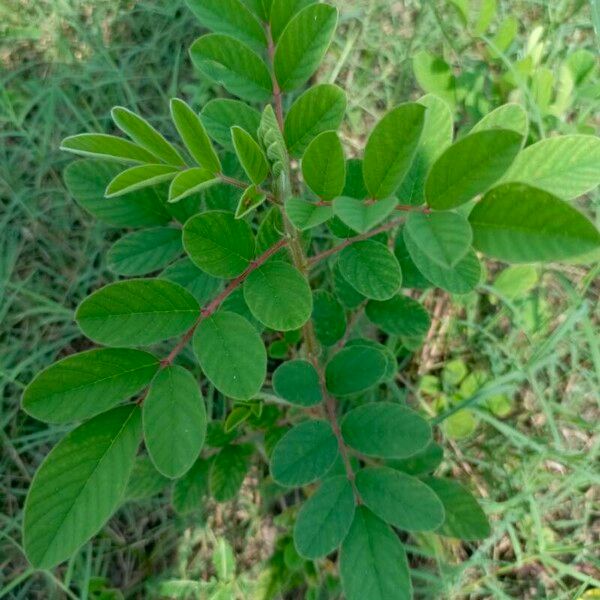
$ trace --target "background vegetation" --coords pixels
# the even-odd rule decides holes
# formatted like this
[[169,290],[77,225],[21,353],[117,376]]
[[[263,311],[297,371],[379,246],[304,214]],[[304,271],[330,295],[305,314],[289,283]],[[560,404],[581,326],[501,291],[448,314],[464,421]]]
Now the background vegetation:
[[[69,199],[60,175],[69,158],[58,151],[59,142],[69,134],[109,129],[109,109],[116,104],[128,106],[167,129],[168,98],[179,95],[198,108],[215,93],[193,73],[186,50],[201,30],[182,2],[155,0],[0,0],[0,371],[2,452],[0,456],[0,598],[134,598],[187,597],[185,580],[220,582],[201,594],[208,598],[306,597],[301,586],[307,572],[286,540],[286,504],[265,511],[265,493],[250,476],[239,501],[179,516],[171,509],[169,489],[140,505],[127,503],[95,542],[86,546],[69,564],[51,573],[32,573],[20,549],[21,509],[33,471],[63,430],[42,425],[19,412],[20,393],[33,374],[59,357],[82,349],[82,340],[72,319],[72,310],[87,293],[114,279],[105,262],[105,250],[118,233],[93,221]],[[411,556],[421,598],[567,599],[592,598],[600,586],[598,496],[600,353],[598,260],[587,266],[510,269],[489,263],[487,280],[478,293],[451,302],[443,293],[425,298],[435,317],[430,339],[398,375],[399,393],[406,393],[433,417],[443,412],[446,457],[440,471],[461,477],[481,495],[494,522],[493,536],[477,546],[435,542],[428,535],[415,538]],[[343,132],[348,149],[359,148],[364,132],[385,109],[427,91],[448,90],[465,130],[485,111],[508,100],[522,102],[530,114],[533,138],[546,137],[554,132],[598,132],[600,84],[593,19],[600,11],[594,0],[501,0],[488,23],[485,11],[463,18],[460,0],[339,0],[343,23],[320,79],[337,82],[347,90],[350,106]],[[269,597],[264,593],[275,569],[284,587]],[[337,598],[335,582],[323,587],[322,598]],[[493,382],[484,398],[478,391],[484,381]],[[598,216],[598,194],[587,205]],[[280,562],[268,561],[276,548]]]

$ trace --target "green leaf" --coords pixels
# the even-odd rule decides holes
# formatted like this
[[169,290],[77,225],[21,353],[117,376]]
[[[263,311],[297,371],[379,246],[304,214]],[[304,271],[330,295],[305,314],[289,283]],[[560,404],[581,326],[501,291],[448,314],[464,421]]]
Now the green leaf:
[[533,265],[517,265],[508,267],[498,274],[493,284],[494,290],[502,297],[511,300],[526,296],[538,283],[540,279],[539,269]]
[[448,148],[433,165],[428,175],[425,187],[427,202],[435,210],[446,210],[462,205],[487,190],[504,175],[521,149],[522,136],[513,131],[494,129],[473,133],[463,138]]
[[95,160],[79,160],[68,165],[64,173],[64,179],[69,192],[74,197],[78,204],[100,221],[115,227],[149,227],[168,223],[171,218],[155,188],[137,191],[115,199],[108,199],[104,197],[106,188],[112,179],[121,171],[117,165],[107,162]]
[[238,126],[231,127],[231,135],[236,154],[247,175],[254,184],[258,186],[266,179],[269,173],[269,167],[265,156],[261,148],[251,135]]
[[394,527],[408,531],[434,531],[444,523],[444,509],[442,504],[435,493],[419,479],[388,467],[364,468],[356,474],[356,485],[364,503],[373,513]]
[[402,287],[408,289],[426,289],[431,287],[431,283],[421,272],[416,266],[409,253],[404,238],[403,231],[396,236],[394,248],[394,252],[399,262],[403,277]]
[[207,459],[199,458],[185,475],[174,484],[172,495],[172,500],[173,506],[179,514],[188,514],[202,508],[202,502],[204,497],[208,494],[209,488],[209,473],[211,465],[211,460]]
[[385,373],[386,367],[386,357],[377,349],[365,346],[354,346],[345,348],[333,356],[327,364],[325,374],[327,388],[334,396],[345,396],[354,395],[366,391],[380,382]]
[[481,202],[476,205],[469,218],[474,231],[474,247],[489,256],[510,262],[556,261],[587,253],[600,246],[600,233],[591,221],[573,207],[547,192],[521,184],[504,184],[490,191]]
[[342,306],[334,296],[325,290],[316,290],[313,295],[313,307],[312,318],[316,335],[319,342],[325,346],[332,346],[342,339],[346,331],[347,323],[345,312]]
[[340,573],[346,600],[412,600],[412,587],[406,554],[403,546],[394,532],[382,521],[363,505],[356,508],[355,516],[349,532],[342,545],[340,557]]
[[245,319],[237,314],[221,310],[210,317],[203,320],[196,330],[193,341],[194,351],[202,369],[207,377],[219,391],[225,395],[238,400],[250,399],[260,391],[266,376],[266,351],[262,340],[254,327]]
[[358,233],[364,233],[372,229],[390,215],[397,205],[397,199],[393,196],[389,198],[370,203],[363,200],[342,196],[334,200],[333,205],[334,211],[336,215],[342,222],[353,230]]
[[258,139],[256,133],[260,124],[260,120],[261,116],[260,112],[243,102],[231,99],[216,99],[208,102],[201,111],[200,117],[209,135],[218,143],[225,148],[233,151],[233,146],[231,138],[231,127],[238,126],[252,134],[255,139]]
[[251,46],[260,51],[265,48],[267,43],[264,31],[259,21],[240,0],[186,0],[186,4],[204,27],[217,33],[229,35]]
[[342,274],[339,268],[339,264],[336,262],[333,272],[333,279],[335,295],[340,301],[343,306],[348,309],[354,309],[361,305],[365,300],[364,296],[355,290],[354,286],[351,286]]
[[413,212],[408,215],[404,230],[404,235],[409,236],[412,243],[431,261],[444,268],[449,269],[457,265],[466,255],[470,249],[473,236],[469,222],[460,214],[449,212],[437,212],[429,214]]
[[282,363],[273,374],[273,389],[277,395],[292,404],[307,407],[318,405],[322,400],[321,388],[318,374],[313,365],[307,361],[298,359]]
[[346,165],[343,148],[336,131],[327,131],[320,134],[311,141],[302,158],[302,172],[305,183],[315,194],[323,200],[331,200],[339,195],[343,190],[346,176],[345,169]]
[[24,547],[27,558],[34,567],[40,569],[50,569],[76,552],[80,546],[99,531],[121,502],[133,467],[141,435],[141,426],[139,408],[130,405],[113,409],[94,418],[75,429],[56,445],[38,469],[30,487],[25,504],[24,515]]
[[393,194],[400,185],[410,168],[418,147],[424,125],[426,109],[421,104],[413,103],[405,103],[388,112],[379,122],[373,130],[366,145],[363,163],[364,179],[369,193],[372,198],[379,199],[385,198]]
[[310,88],[306,91],[294,102],[286,116],[284,130],[285,138],[290,155],[296,157],[302,156],[310,143],[315,137],[324,132],[337,130],[342,122],[346,110],[347,100],[343,90],[333,84],[321,84]]
[[221,85],[232,94],[245,100],[257,102],[265,102],[269,100],[272,94],[272,85],[270,73],[263,59],[245,44],[229,36],[220,34],[210,34],[201,37],[193,43],[190,49],[191,58],[195,67],[206,77]]
[[220,290],[222,285],[222,280],[213,277],[205,273],[195,266],[190,258],[184,258],[167,267],[161,274],[160,277],[168,280],[180,285],[188,290],[196,299],[200,305],[204,304],[215,297]]
[[146,456],[138,456],[136,460],[130,476],[124,496],[124,502],[133,501],[137,502],[149,499],[158,494],[171,482],[158,472],[150,459]]
[[115,160],[119,162],[142,163],[152,163],[156,161],[156,157],[145,149],[125,139],[111,135],[93,134],[81,134],[68,137],[63,140],[59,149],[83,156],[89,156]]
[[295,546],[299,554],[308,560],[313,560],[324,557],[337,549],[348,533],[355,514],[355,503],[352,487],[345,475],[328,478],[324,481],[319,488],[303,505],[298,515],[293,532]]
[[263,22],[268,22],[270,16],[272,0],[242,0],[245,5]]
[[136,279],[110,284],[96,291],[80,304],[74,316],[80,328],[85,335],[98,343],[114,346],[127,346],[148,345],[174,337],[183,333],[193,325],[200,313],[199,305],[192,295],[180,286],[169,281],[157,279]]
[[456,103],[456,79],[449,65],[445,62],[443,58],[436,56],[425,50],[421,50],[414,55],[413,60],[413,70],[417,81],[420,87],[427,93],[434,94],[443,99],[453,109]]
[[156,164],[156,165],[149,164],[132,167],[118,174],[108,185],[105,192],[106,198],[114,198],[137,190],[155,185],[173,179],[179,171],[178,168],[172,166]]
[[169,203],[175,203],[212,186],[221,181],[206,169],[201,167],[195,167],[181,172],[174,177],[169,188]]
[[436,494],[443,504],[445,511],[445,520],[443,524],[436,532],[441,535],[458,538],[469,541],[483,539],[490,535],[491,529],[487,518],[477,501],[462,485],[452,480],[429,477],[423,480]]
[[238,493],[242,485],[250,466],[249,461],[249,451],[247,446],[235,445],[228,445],[212,460],[209,477],[209,485],[212,496],[219,502],[224,502],[233,499]]
[[178,150],[173,146],[155,129],[145,120],[131,111],[123,107],[117,106],[112,109],[111,113],[114,123],[137,144],[159,159],[159,162],[164,162],[169,165],[180,166],[185,165],[185,162]]
[[497,108],[482,118],[472,129],[471,133],[485,130],[500,129],[515,131],[526,140],[529,128],[528,116],[526,111],[520,104],[512,103],[507,103]]
[[441,463],[443,459],[443,450],[441,446],[435,442],[431,442],[425,449],[405,459],[396,459],[388,462],[388,466],[414,476],[419,476],[433,472]]
[[152,460],[159,472],[172,479],[181,477],[189,470],[196,460],[205,441],[207,417],[203,399],[200,392],[199,384],[185,368],[176,365],[166,367],[157,374],[152,383],[148,394],[143,403],[143,425],[145,445]]
[[127,234],[118,240],[109,250],[107,256],[108,266],[117,274],[130,276],[147,274],[165,267],[182,253],[181,231],[175,228],[163,227],[157,227]]
[[179,134],[190,154],[198,164],[213,174],[221,173],[221,164],[219,159],[213,148],[205,128],[201,120],[188,104],[177,98],[173,98],[170,104],[171,116]]
[[274,41],[277,42],[291,19],[301,10],[314,3],[314,0],[273,0],[270,18],[271,33]]
[[589,135],[568,135],[545,139],[530,146],[521,152],[505,175],[503,181],[524,183],[551,193],[565,200],[573,199],[593,190],[600,184],[600,138]]
[[309,320],[312,310],[312,295],[310,287],[305,277],[296,269],[288,263],[280,261],[269,261],[251,273],[244,283],[244,297],[254,317],[266,326],[277,331],[288,331],[299,329]]
[[[228,542],[224,538],[220,538],[215,545],[212,556],[212,559],[218,579],[222,582],[234,579],[236,566],[235,563],[235,555],[233,549]],[[226,595],[222,594],[222,600],[226,600]],[[213,600],[219,600],[218,599],[213,598]]]
[[386,359],[386,368],[383,380],[386,381],[390,381],[394,379],[398,370],[398,362],[394,353],[391,349],[384,345],[371,339],[361,338],[353,338],[346,343],[346,347],[357,346],[367,346],[378,350],[383,353]]
[[296,229],[303,231],[317,226],[323,223],[333,217],[333,208],[330,206],[319,206],[312,202],[295,197],[291,197],[285,201],[285,210],[289,220]]
[[391,298],[399,291],[402,281],[402,274],[397,259],[386,245],[370,240],[363,240],[350,245],[344,249],[340,255],[338,264],[342,274],[351,285],[360,293],[366,297],[378,300],[386,300]]
[[283,436],[276,445],[271,456],[271,473],[273,478],[277,483],[289,487],[295,487],[307,485],[323,477],[334,463],[338,455],[338,444],[332,428],[328,422],[320,420],[310,420],[297,425]]
[[255,185],[252,185],[245,189],[240,199],[235,214],[235,219],[241,219],[247,215],[265,202],[267,198],[266,193]]
[[312,4],[302,10],[292,18],[281,35],[276,48],[274,59],[274,70],[279,85],[283,91],[291,91],[303,85],[316,71],[328,48],[337,24],[337,9],[327,4]]
[[399,295],[389,300],[381,302],[372,300],[367,304],[366,313],[369,320],[390,335],[398,335],[408,337],[424,337],[427,333],[431,324],[430,318],[427,312],[420,303],[404,295]]
[[363,405],[348,412],[342,422],[342,433],[345,441],[350,447],[367,456],[372,456],[380,458],[404,458],[413,455],[422,450],[431,442],[432,436],[431,427],[419,414],[406,407],[399,404],[388,402],[378,402]]
[[22,402],[23,409],[34,418],[51,423],[65,423],[87,419],[111,408],[118,403],[134,395],[145,387],[151,381],[159,366],[158,360],[151,354],[137,350],[104,348],[92,350],[69,356],[55,363],[37,375],[24,391]]
[[202,270],[215,277],[230,278],[238,276],[247,269],[255,254],[255,242],[251,228],[245,221],[236,219],[233,214],[223,211],[209,211],[202,214],[196,215],[186,222],[183,229],[183,244],[186,251],[194,263]]

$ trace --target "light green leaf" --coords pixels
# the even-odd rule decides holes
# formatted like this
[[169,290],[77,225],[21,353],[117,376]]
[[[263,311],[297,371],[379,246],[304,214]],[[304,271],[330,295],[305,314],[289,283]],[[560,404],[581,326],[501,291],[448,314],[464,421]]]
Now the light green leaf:
[[220,290],[222,285],[222,280],[213,277],[205,273],[195,266],[190,258],[184,258],[167,267],[161,274],[160,277],[168,280],[180,285],[188,290],[196,299],[200,305],[204,304],[215,297]]
[[290,20],[301,10],[314,3],[314,0],[273,0],[271,8],[270,23],[273,40],[277,42]]
[[521,135],[524,141],[527,137],[529,126],[527,111],[520,104],[510,103],[500,106],[485,116],[475,125],[471,131],[473,133],[480,131],[494,129],[501,129],[514,131]]
[[236,219],[233,214],[223,211],[209,211],[202,214],[196,215],[186,222],[183,229],[183,244],[186,251],[194,263],[202,270],[215,277],[230,278],[238,276],[247,269],[255,253],[255,242],[251,228],[245,221]]
[[250,466],[249,461],[249,450],[247,446],[235,445],[228,445],[212,460],[209,477],[209,485],[212,496],[219,502],[224,502],[233,499],[238,493],[242,485]]
[[312,310],[312,296],[309,284],[304,276],[296,269],[288,263],[280,261],[269,261],[251,273],[244,283],[244,297],[254,317],[266,326],[277,331],[288,331],[299,329],[309,320]]
[[178,150],[173,146],[155,129],[145,120],[131,111],[123,107],[117,106],[112,109],[111,113],[114,123],[137,144],[159,159],[160,162],[164,162],[170,165],[179,166],[185,165],[185,162]]
[[283,91],[292,91],[305,83],[314,73],[317,69],[328,48],[337,24],[337,9],[327,4],[312,4],[302,10],[292,18],[281,35],[276,48],[274,59],[274,69],[277,80]]
[[393,196],[389,198],[370,203],[363,200],[342,196],[334,200],[333,205],[336,216],[346,225],[356,232],[360,233],[364,233],[372,229],[390,215],[397,205],[397,198]]
[[246,103],[231,99],[215,99],[208,102],[201,111],[200,117],[207,131],[214,141],[215,141],[225,148],[233,151],[233,146],[231,138],[231,127],[238,126],[248,132],[257,140],[257,131],[260,124],[261,113],[248,105]]
[[175,228],[159,227],[130,233],[125,235],[112,245],[107,254],[108,266],[116,273],[129,276],[144,275],[165,267],[182,253],[181,231]]
[[124,496],[124,502],[134,501],[137,502],[146,500],[158,494],[170,483],[169,479],[161,475],[156,469],[149,457],[145,456],[138,456],[136,460],[130,476]]
[[255,328],[245,319],[239,315],[221,310],[210,317],[203,320],[196,330],[193,341],[194,351],[202,369],[207,377],[219,391],[225,395],[238,400],[249,400],[259,392],[265,380],[267,359],[265,347]]
[[481,202],[476,205],[469,218],[473,228],[475,248],[489,256],[510,262],[556,261],[590,252],[600,246],[600,233],[591,221],[576,209],[549,193],[523,184],[504,184],[490,191]]
[[426,336],[431,324],[429,315],[420,303],[404,295],[399,295],[389,300],[381,302],[372,300],[367,304],[366,313],[368,319],[388,334],[416,338]]
[[343,147],[336,132],[328,131],[320,134],[311,141],[302,158],[302,172],[305,183],[313,192],[323,200],[331,200],[339,195],[343,191],[346,175],[345,170],[346,166]]
[[363,405],[348,412],[342,422],[342,432],[345,442],[351,447],[364,455],[390,459],[397,458],[404,458],[413,455],[427,447],[432,438],[431,427],[419,414],[406,407],[399,404],[388,402],[378,402]]
[[237,126],[231,127],[231,135],[236,154],[247,175],[254,184],[258,186],[266,179],[269,173],[269,167],[264,153],[252,136],[243,129]]
[[382,521],[363,505],[356,508],[355,516],[349,532],[342,545],[340,557],[340,573],[346,600],[412,600],[412,587],[406,554],[403,546],[395,533]]
[[22,401],[22,408],[34,418],[51,423],[64,423],[86,419],[111,408],[118,403],[134,395],[145,387],[151,381],[159,366],[158,360],[150,353],[129,349],[104,348],[92,350],[69,356],[57,362],[38,374],[25,390]]
[[425,187],[427,202],[435,210],[446,210],[462,205],[487,190],[504,175],[519,152],[522,144],[522,136],[513,131],[495,129],[473,133],[463,138],[448,148],[433,165],[428,175]]
[[276,445],[271,456],[271,473],[274,480],[279,484],[290,487],[295,487],[307,485],[323,477],[334,463],[338,455],[338,444],[332,428],[328,422],[320,420],[310,420],[297,425],[283,436]]
[[413,70],[417,81],[420,87],[427,93],[434,94],[447,102],[453,110],[456,103],[456,79],[449,65],[445,62],[443,58],[436,56],[425,50],[418,51],[413,59]]
[[75,315],[79,327],[86,336],[99,343],[111,346],[128,346],[148,345],[174,337],[183,333],[191,327],[200,314],[200,307],[192,295],[182,287],[169,281],[157,279],[136,279],[110,284],[96,291],[80,304]]
[[533,265],[516,265],[508,267],[498,274],[493,284],[494,289],[501,297],[511,300],[525,296],[537,285],[540,279],[539,269]]
[[214,176],[211,172],[204,168],[199,167],[184,170],[174,177],[169,188],[169,203],[175,203],[212,186],[218,183],[220,180]]
[[187,514],[199,510],[203,507],[202,502],[209,490],[209,473],[211,465],[211,460],[207,459],[199,458],[185,475],[174,484],[172,495],[172,500],[173,506],[178,513],[183,514]]
[[399,291],[402,281],[402,275],[398,261],[392,252],[383,244],[370,240],[363,240],[352,244],[344,249],[340,255],[338,264],[342,274],[346,279],[359,293],[368,298],[379,300],[386,300],[391,298]]
[[477,501],[462,485],[452,480],[429,477],[423,480],[436,494],[443,504],[445,511],[445,522],[436,532],[441,535],[467,540],[477,540],[486,538],[490,535],[491,529],[487,518]]
[[293,104],[286,116],[284,130],[285,138],[290,155],[300,157],[314,138],[325,131],[336,131],[344,118],[347,103],[344,91],[335,85],[329,84],[321,84],[310,88],[299,97]]
[[545,139],[526,148],[516,159],[503,178],[503,181],[524,183],[547,191],[565,200],[571,200],[595,189],[600,183],[600,138],[589,135],[568,135]]
[[272,94],[272,85],[270,73],[263,59],[246,45],[229,36],[220,34],[210,34],[201,37],[193,43],[190,49],[190,53],[194,66],[205,76],[222,86],[232,94],[249,101],[262,102],[269,100]]
[[[232,580],[235,575],[235,555],[233,549],[228,542],[224,538],[220,538],[215,545],[212,556],[212,559],[218,579],[221,581],[227,581]],[[222,600],[226,600],[225,595]]]
[[307,407],[319,404],[322,400],[321,389],[318,374],[313,365],[307,361],[298,359],[282,363],[273,374],[273,388],[276,394],[288,402],[301,406]]
[[36,569],[50,569],[76,552],[80,546],[99,531],[121,502],[135,461],[135,457],[141,436],[140,410],[132,405],[113,409],[94,418],[75,429],[56,445],[38,469],[30,487],[25,504],[24,515],[24,547],[27,558]]
[[323,223],[333,217],[333,208],[330,206],[319,206],[312,202],[295,197],[291,197],[285,201],[285,210],[289,220],[296,229],[303,231],[317,226]]
[[159,372],[152,382],[148,394],[143,403],[143,425],[145,445],[156,468],[165,476],[171,478],[179,478],[187,472],[197,459],[205,440],[207,417],[203,399],[200,392],[199,384],[191,374],[182,367],[174,365],[165,368]]
[[229,35],[259,50],[266,48],[267,41],[263,28],[258,20],[240,0],[186,0],[186,4],[204,27],[217,33]]
[[107,198],[114,198],[137,190],[155,185],[173,179],[179,171],[179,168],[167,165],[154,164],[156,165],[149,164],[132,167],[118,174],[107,186],[105,194]]
[[400,185],[408,172],[414,159],[424,126],[426,108],[419,103],[405,103],[388,112],[379,122],[373,130],[370,136],[365,149],[363,164],[364,180],[369,193],[372,198],[381,199],[392,195]]
[[319,488],[303,505],[298,515],[293,532],[295,546],[299,554],[308,560],[313,560],[324,557],[334,551],[342,542],[348,533],[355,514],[355,503],[353,491],[350,483],[345,475],[328,478],[324,481]]
[[235,214],[235,219],[241,219],[247,215],[265,202],[267,198],[266,192],[254,185],[252,185],[245,189],[240,199]]
[[121,162],[144,163],[152,163],[156,162],[156,156],[147,151],[143,148],[125,139],[109,135],[108,134],[81,134],[68,137],[63,140],[61,144],[60,149],[79,155],[111,159]]
[[221,164],[219,159],[213,148],[205,128],[202,122],[196,113],[192,110],[188,104],[177,98],[173,98],[170,104],[171,116],[180,136],[191,155],[198,164],[213,174],[221,173]]
[[343,307],[333,295],[324,290],[316,290],[313,295],[313,305],[312,320],[314,325],[315,333],[319,342],[325,346],[332,346],[342,339],[346,332],[347,324],[346,315]]
[[356,485],[365,505],[376,515],[394,527],[408,531],[434,531],[444,523],[444,508],[437,496],[428,486],[416,478],[388,467],[364,468],[356,474]]
[[387,364],[385,355],[376,348],[364,346],[351,346],[343,349],[333,356],[327,364],[325,374],[327,388],[333,395],[342,397],[361,393],[377,385],[384,376]]

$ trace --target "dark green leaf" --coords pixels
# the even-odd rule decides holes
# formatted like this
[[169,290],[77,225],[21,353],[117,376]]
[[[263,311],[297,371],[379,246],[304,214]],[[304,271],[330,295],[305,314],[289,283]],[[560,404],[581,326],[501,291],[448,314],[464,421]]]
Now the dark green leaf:
[[386,359],[386,368],[383,380],[390,381],[394,379],[398,370],[398,362],[394,353],[391,349],[384,345],[371,339],[361,338],[353,338],[346,343],[346,347],[357,346],[366,346],[377,349],[383,353]]
[[353,286],[352,287],[341,273],[338,262],[336,263],[333,271],[335,295],[346,308],[351,309],[357,308],[361,303],[365,301],[365,297],[355,290]]
[[184,258],[166,268],[161,274],[160,277],[178,284],[187,289],[195,297],[199,304],[203,304],[214,298],[222,287],[222,280],[213,277],[205,273],[195,266],[190,258]]
[[235,126],[231,128],[231,134],[234,148],[238,158],[247,175],[254,184],[258,186],[265,180],[269,172],[269,167],[265,156],[262,150],[256,141],[250,134],[240,127]]
[[275,371],[273,375],[273,387],[276,394],[285,400],[293,404],[307,407],[319,404],[322,400],[320,384],[318,374],[312,364],[304,360],[293,360],[281,364]]
[[334,396],[346,396],[361,393],[378,384],[384,375],[386,367],[386,357],[377,349],[364,346],[354,346],[340,350],[328,363],[325,371],[327,388]]
[[247,446],[233,445],[225,447],[214,459],[211,464],[209,479],[209,485],[212,496],[219,502],[224,502],[233,499],[238,493],[249,469],[249,450]]
[[443,459],[443,448],[435,442],[431,442],[425,449],[407,458],[393,460],[388,462],[388,466],[414,476],[419,476],[431,473],[440,465]]
[[134,501],[139,502],[153,497],[161,492],[170,482],[168,478],[166,478],[158,472],[150,459],[146,456],[138,456],[131,474],[124,496],[124,501]]
[[208,494],[209,486],[209,472],[211,465],[210,459],[199,458],[185,475],[174,484],[172,495],[172,500],[173,506],[178,513],[183,514],[187,514],[201,509],[204,497]]
[[323,290],[319,290],[313,293],[313,307],[312,318],[317,338],[320,343],[325,346],[332,346],[342,339],[346,331],[347,323],[345,312],[341,305],[333,295]]
[[331,200],[339,195],[343,191],[345,180],[345,159],[342,145],[336,132],[332,131],[327,131],[320,134],[311,141],[302,158],[302,172],[305,183],[315,194],[323,200]]
[[399,335],[409,337],[424,337],[427,333],[431,323],[429,315],[420,303],[404,295],[399,295],[389,300],[382,302],[372,300],[367,304],[366,314],[370,321],[390,335]]

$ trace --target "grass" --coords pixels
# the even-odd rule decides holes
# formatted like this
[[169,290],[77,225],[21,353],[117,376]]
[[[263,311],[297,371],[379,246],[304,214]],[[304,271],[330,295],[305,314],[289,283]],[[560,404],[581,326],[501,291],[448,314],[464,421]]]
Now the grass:
[[[284,529],[286,516],[265,516],[256,483],[249,479],[242,497],[235,505],[205,507],[204,518],[175,516],[164,494],[137,505],[127,504],[93,544],[88,544],[68,565],[49,573],[32,573],[22,555],[20,531],[22,503],[35,468],[64,429],[43,426],[19,412],[20,393],[33,374],[59,357],[83,347],[71,311],[86,294],[113,278],[106,266],[105,249],[118,233],[92,221],[67,196],[60,174],[70,159],[57,150],[61,139],[76,132],[109,129],[109,109],[118,103],[136,109],[166,128],[167,98],[180,94],[199,106],[215,93],[192,73],[185,51],[200,31],[181,2],[84,0],[1,0],[0,5],[0,232],[0,367],[2,454],[0,458],[2,513],[0,524],[0,598],[100,598],[119,598],[161,598],[161,586],[168,580],[198,580],[215,574],[209,557],[219,538],[232,542],[237,560],[238,598],[256,595],[276,538]],[[428,346],[419,369],[409,368],[403,382],[418,399],[420,374],[438,374],[447,359],[457,357],[494,375],[490,384],[459,407],[475,410],[480,424],[466,440],[445,440],[446,456],[441,472],[455,475],[477,490],[494,522],[494,536],[477,546],[442,543],[426,536],[415,540],[411,555],[419,598],[574,600],[600,584],[598,529],[598,391],[600,387],[598,267],[572,266],[546,268],[538,286],[517,299],[491,300],[497,265],[489,265],[488,288],[452,304],[442,296],[424,298],[437,311],[435,344]],[[458,72],[484,74],[481,46],[465,35],[458,35],[444,2],[355,0],[342,3],[342,27],[321,77],[342,84],[349,94],[349,114],[344,133],[349,149],[359,150],[367,124],[388,107],[420,94],[412,75],[411,58],[421,48],[444,52]],[[509,72],[523,55],[528,33],[538,24],[545,27],[545,63],[556,73],[562,60],[578,47],[597,48],[587,3],[575,0],[499,2],[503,18],[512,13],[525,23],[503,66]],[[536,135],[598,128],[598,80],[597,76],[560,118],[542,117],[524,90]],[[501,391],[514,398],[510,416],[500,419],[483,409],[483,399]],[[461,123],[464,130],[476,117],[476,104],[465,103]],[[481,96],[493,98],[494,88],[484,76]],[[588,206],[597,215],[597,197]]]

